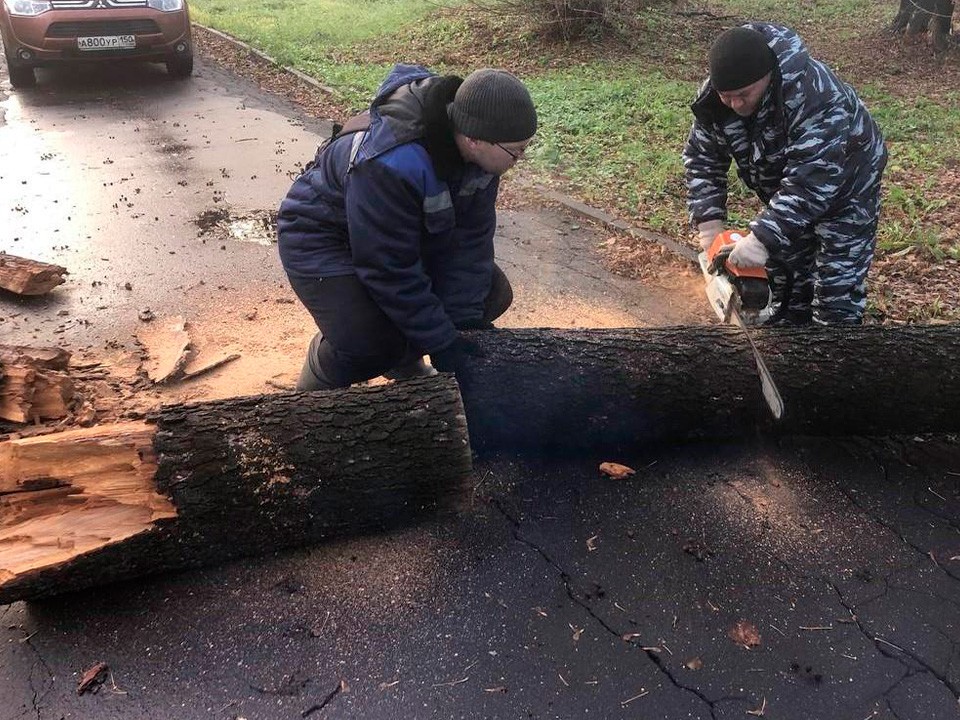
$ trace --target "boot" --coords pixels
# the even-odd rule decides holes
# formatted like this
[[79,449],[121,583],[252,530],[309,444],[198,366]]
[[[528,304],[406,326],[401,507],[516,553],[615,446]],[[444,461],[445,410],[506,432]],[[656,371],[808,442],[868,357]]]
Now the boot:
[[330,380],[324,372],[318,360],[318,353],[322,340],[322,333],[317,333],[311,341],[296,387],[297,391],[330,390],[341,386]]

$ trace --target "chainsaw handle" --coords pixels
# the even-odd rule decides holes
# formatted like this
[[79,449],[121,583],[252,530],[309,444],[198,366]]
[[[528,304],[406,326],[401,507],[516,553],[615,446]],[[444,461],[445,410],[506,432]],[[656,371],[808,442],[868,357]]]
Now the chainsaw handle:
[[722,246],[715,254],[708,268],[708,270],[711,274],[718,275],[722,272],[729,257],[735,246],[734,244]]
[[775,271],[775,273],[783,276],[783,286],[780,295],[778,308],[776,312],[768,319],[767,323],[773,323],[778,321],[785,316],[789,308],[789,300],[792,293],[794,281],[794,275],[787,264],[782,259],[776,258],[768,258],[766,265],[769,270]]

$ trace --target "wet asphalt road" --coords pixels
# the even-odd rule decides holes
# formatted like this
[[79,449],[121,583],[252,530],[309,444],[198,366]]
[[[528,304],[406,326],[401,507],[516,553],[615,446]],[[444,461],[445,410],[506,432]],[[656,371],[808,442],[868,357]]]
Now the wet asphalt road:
[[196,221],[203,213],[223,211],[234,217],[274,212],[300,164],[311,157],[318,138],[328,133],[325,124],[292,115],[290,108],[214,67],[204,66],[199,76],[187,81],[172,81],[159,64],[81,68],[73,72],[41,71],[37,89],[11,93],[2,105],[4,120],[0,125],[0,250],[68,267],[68,282],[46,298],[25,299],[2,297],[8,335],[34,344],[67,343],[79,347],[127,341],[138,327],[138,311],[146,306],[158,312],[180,312],[199,320],[222,302],[223,290],[240,287],[273,294],[286,288],[269,236],[259,236],[268,243],[209,241],[200,238]]
[[[308,550],[201,571],[151,578],[44,602],[0,608],[0,718],[301,718],[306,711],[319,718],[561,718],[726,719],[762,716],[781,719],[955,719],[960,686],[958,574],[960,499],[957,492],[958,448],[946,442],[792,439],[769,445],[664,447],[616,458],[640,469],[636,477],[622,483],[598,477],[595,459],[482,458],[476,465],[476,492],[462,512],[390,535],[338,541]],[[108,662],[112,673],[98,693],[76,696],[79,675],[98,660]],[[759,645],[749,650],[730,639],[729,631],[744,620],[759,632]],[[346,689],[315,710],[343,681]]]
[[[950,440],[786,440],[776,443],[652,448],[618,457],[542,458],[495,456],[477,459],[474,495],[461,512],[385,536],[348,539],[303,551],[122,584],[44,602],[0,607],[0,720],[64,718],[637,718],[942,719],[958,717],[960,614],[960,448]],[[139,306],[203,314],[219,301],[217,284],[283,291],[273,248],[249,243],[202,243],[192,222],[203,211],[226,203],[240,214],[273,207],[322,129],[214,67],[201,66],[198,79],[173,84],[158,67],[76,79],[50,74],[33,93],[11,95],[0,131],[3,248],[71,267],[70,281],[49,298],[27,303],[3,297],[4,341],[93,345],[135,331]],[[563,283],[585,276],[581,305],[608,303],[609,280],[556,231],[557,254],[504,256],[506,262],[538,269],[524,277]],[[76,695],[81,673],[99,660],[110,664],[110,675],[97,693]],[[601,460],[616,460],[640,469],[628,482],[601,479],[595,469]],[[522,212],[503,225],[507,244],[522,252],[526,234]],[[748,650],[728,635],[741,620],[756,628],[760,644]]]

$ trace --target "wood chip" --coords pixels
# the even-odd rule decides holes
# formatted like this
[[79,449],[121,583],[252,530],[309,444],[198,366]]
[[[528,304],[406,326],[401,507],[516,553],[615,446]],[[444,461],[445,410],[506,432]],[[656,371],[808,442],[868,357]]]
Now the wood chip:
[[78,685],[77,694],[81,695],[89,691],[95,690],[106,678],[106,673],[109,668],[107,664],[101,661],[89,668],[83,675]]
[[195,368],[189,366],[185,368],[182,375],[183,379],[192,379],[209,372],[235,360],[240,359],[241,354],[233,353]]
[[137,339],[147,352],[149,357],[144,366],[148,377],[155,383],[160,384],[180,377],[189,358],[190,338],[187,332],[185,319],[179,316],[167,321],[147,327],[137,333]]
[[0,287],[16,294],[33,296],[45,294],[65,281],[66,268],[8,254],[4,252],[0,254]]

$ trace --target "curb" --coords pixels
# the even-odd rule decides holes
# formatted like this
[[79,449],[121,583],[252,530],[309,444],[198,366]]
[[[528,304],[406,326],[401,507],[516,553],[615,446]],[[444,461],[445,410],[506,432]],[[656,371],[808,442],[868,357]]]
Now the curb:
[[544,198],[559,203],[570,211],[598,222],[612,230],[622,232],[640,240],[657,243],[674,253],[694,263],[698,262],[696,250],[680,243],[663,234],[648,230],[637,228],[606,212],[588,205],[568,195],[539,185],[531,187]]
[[[622,220],[597,208],[588,205],[566,194],[538,185],[528,186],[545,199],[559,204],[569,211],[600,223],[609,229],[625,233],[639,240],[658,243],[673,253],[693,262],[697,263],[697,253],[694,249],[679,243],[668,236],[655,232],[634,227]],[[323,85],[310,76],[290,66],[281,65],[277,60],[248,44],[221,31],[194,22],[192,25],[213,35],[264,62],[279,68],[314,88],[328,95],[336,94],[334,89]]]
[[285,66],[272,57],[248,44],[223,32],[192,21],[193,26],[219,38],[263,62],[277,67],[286,72],[291,74],[315,89],[329,95],[335,94],[335,89],[323,85],[310,76],[290,66]]

